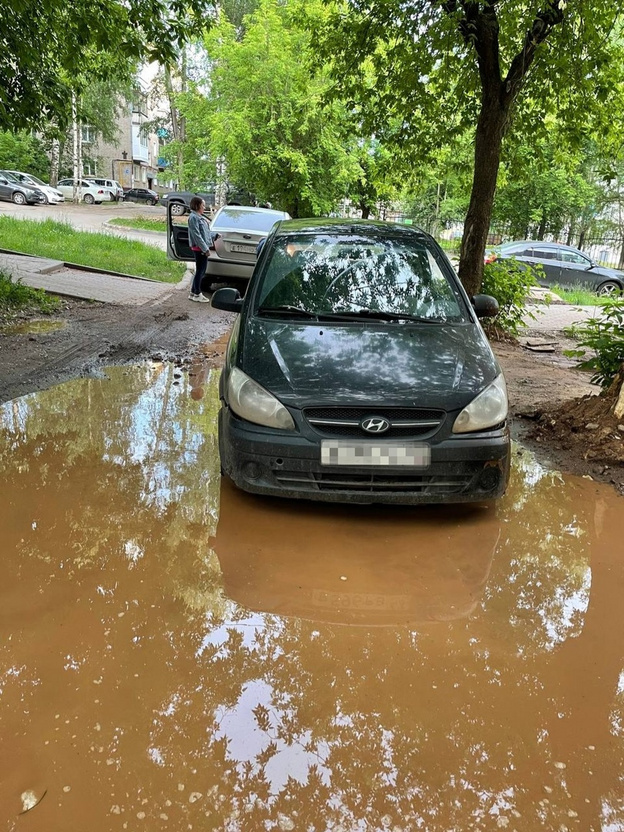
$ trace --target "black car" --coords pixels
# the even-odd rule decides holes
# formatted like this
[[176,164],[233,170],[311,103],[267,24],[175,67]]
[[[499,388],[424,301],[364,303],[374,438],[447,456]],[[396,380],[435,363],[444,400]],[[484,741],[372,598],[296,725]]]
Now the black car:
[[159,195],[154,191],[150,189],[140,188],[132,188],[124,193],[124,201],[129,201],[148,204],[146,205],[156,205],[159,200]]
[[43,203],[48,202],[45,195],[39,188],[22,183],[13,175],[3,170],[0,174],[0,199],[7,201],[11,201],[19,205]]
[[222,471],[242,490],[263,494],[331,501],[417,503],[482,501],[502,496],[508,482],[510,455],[507,394],[504,377],[478,321],[478,316],[497,314],[497,301],[487,296],[467,297],[443,251],[430,236],[414,228],[379,222],[319,219],[278,221],[264,245],[244,299],[235,288],[220,288],[211,298],[214,308],[240,312],[231,335],[220,390],[219,441]]
[[563,244],[534,241],[514,241],[499,245],[490,251],[485,262],[491,262],[497,259],[506,259],[513,258],[521,262],[541,267],[538,273],[539,283],[547,287],[556,286],[571,288],[575,286],[585,286],[600,295],[620,294],[624,289],[624,273],[595,263],[588,255],[577,249]]
[[209,192],[179,191],[175,191],[161,195],[160,203],[166,207],[170,206],[170,213],[174,216],[182,216],[190,212],[190,202],[193,197],[198,196],[203,199],[207,207],[211,207],[215,205],[215,192]]

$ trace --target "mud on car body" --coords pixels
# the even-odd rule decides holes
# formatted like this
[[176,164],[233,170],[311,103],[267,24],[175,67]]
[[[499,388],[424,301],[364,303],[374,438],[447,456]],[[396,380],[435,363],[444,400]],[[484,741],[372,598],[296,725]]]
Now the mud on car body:
[[438,244],[426,233],[394,224],[345,220],[293,220],[277,223],[267,240],[243,300],[234,288],[219,289],[212,297],[213,307],[240,312],[231,336],[221,383],[219,438],[222,470],[241,489],[255,493],[329,501],[417,503],[482,501],[502,496],[508,482],[510,453],[506,385],[477,317],[497,313],[497,302],[486,296],[468,297]]

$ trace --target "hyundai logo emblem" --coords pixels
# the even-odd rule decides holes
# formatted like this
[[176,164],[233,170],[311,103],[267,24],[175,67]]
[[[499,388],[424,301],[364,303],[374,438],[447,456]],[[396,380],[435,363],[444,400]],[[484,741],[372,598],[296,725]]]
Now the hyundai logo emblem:
[[362,429],[367,432],[376,434],[385,433],[390,427],[390,423],[386,418],[373,416],[363,419],[360,424]]

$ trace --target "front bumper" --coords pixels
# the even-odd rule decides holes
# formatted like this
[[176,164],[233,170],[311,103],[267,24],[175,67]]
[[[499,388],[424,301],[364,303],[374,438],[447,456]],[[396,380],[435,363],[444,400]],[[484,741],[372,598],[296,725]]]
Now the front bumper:
[[296,432],[278,431],[251,424],[235,416],[227,406],[222,405],[219,416],[219,444],[222,470],[242,490],[259,494],[333,502],[416,504],[467,502],[480,502],[502,497],[508,484],[510,465],[510,440],[508,427],[478,434],[458,436],[431,443],[431,463],[425,468],[412,468],[404,466],[330,466],[321,464],[321,436],[316,442]]

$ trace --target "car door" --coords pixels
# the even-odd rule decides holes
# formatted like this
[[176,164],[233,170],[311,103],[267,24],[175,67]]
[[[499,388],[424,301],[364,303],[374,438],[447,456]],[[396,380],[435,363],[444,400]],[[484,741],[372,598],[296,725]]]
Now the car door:
[[188,230],[188,215],[180,215],[176,212],[172,213],[172,209],[176,209],[176,203],[167,203],[167,253],[168,259],[187,261],[194,261],[194,253],[191,249],[189,241]]
[[580,252],[567,250],[563,250],[560,254],[561,266],[561,286],[576,286],[589,284],[593,286],[596,281],[591,273],[592,261]]
[[539,280],[550,286],[560,283],[561,264],[557,258],[558,256],[557,251],[551,246],[535,244],[532,251],[532,257],[526,260],[532,264],[541,266],[543,273],[543,278]]
[[4,176],[0,175],[0,199],[11,201],[13,189],[11,183]]

